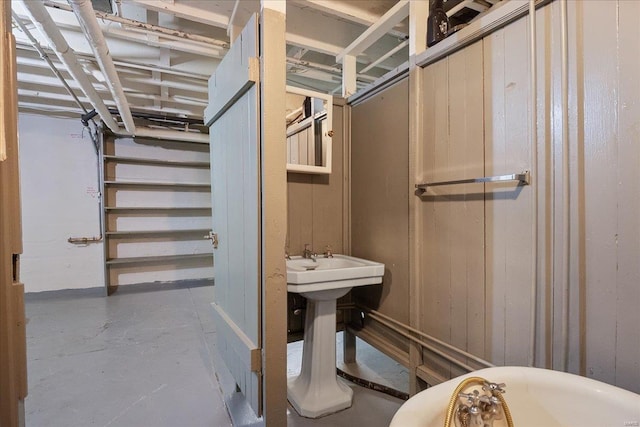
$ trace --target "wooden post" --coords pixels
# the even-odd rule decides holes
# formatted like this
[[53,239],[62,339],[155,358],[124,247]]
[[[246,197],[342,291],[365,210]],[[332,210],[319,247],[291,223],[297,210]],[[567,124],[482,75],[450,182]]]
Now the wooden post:
[[[416,65],[415,60],[416,55],[426,49],[426,25],[428,14],[428,2],[418,1],[411,1],[409,20],[410,24],[409,47],[410,60],[409,83],[409,189],[409,252],[409,322],[411,327],[420,329],[421,297],[421,271],[422,249],[420,236],[422,236],[422,205],[420,199],[413,195],[413,185],[417,182],[423,182],[423,173],[424,169],[423,158],[423,133],[424,97],[422,68]],[[415,394],[425,388],[426,384],[418,378],[416,371],[423,362],[422,350],[421,346],[411,341],[409,345],[410,372],[409,379],[409,390],[411,395]]]
[[263,362],[263,412],[266,427],[286,426],[287,405],[286,372],[287,318],[287,299],[286,268],[284,255],[287,226],[287,198],[285,104],[286,82],[286,50],[285,33],[286,3],[282,0],[261,0],[261,102],[262,196],[262,245],[263,249],[262,330]]
[[15,49],[15,41],[11,32],[11,2],[0,2],[0,200],[0,426],[5,427],[17,426],[24,422],[22,403],[27,392],[26,371],[26,346],[23,291],[23,286],[19,282],[19,255],[22,251],[21,220],[19,190],[17,131],[17,95]]
[[356,77],[357,73],[356,68],[356,55],[347,55],[343,58],[342,81],[342,97],[347,98],[355,93],[357,89],[356,82]]
[[429,2],[421,0],[411,0],[409,12],[409,29],[410,33],[409,38],[409,56],[412,57],[423,52],[427,48],[426,43],[426,39],[427,21],[429,13]]

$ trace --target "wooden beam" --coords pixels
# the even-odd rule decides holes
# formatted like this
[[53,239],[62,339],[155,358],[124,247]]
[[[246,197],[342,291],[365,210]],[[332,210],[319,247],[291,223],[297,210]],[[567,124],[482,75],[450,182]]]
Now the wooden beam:
[[[288,44],[335,56],[341,52],[366,29],[359,24],[347,21],[337,20],[331,15],[320,13],[314,9],[287,2],[287,23],[286,40]],[[373,60],[384,54],[399,44],[399,38],[386,34],[367,50],[365,55],[361,55],[357,58],[359,63],[367,65]]]
[[134,28],[126,28],[121,29],[114,26],[108,29],[108,36],[124,40],[132,41],[154,47],[170,49],[176,51],[190,53],[206,57],[223,58],[227,51],[227,49],[214,45],[191,41],[177,37],[166,35],[162,35],[158,36],[157,33],[151,33],[147,31]]
[[405,40],[397,46],[361,70],[361,73],[365,73],[380,64],[388,58],[401,50],[409,44],[409,40]]
[[356,57],[352,55],[348,55],[343,58],[342,87],[342,97],[346,98],[353,94],[357,91],[356,78],[357,74],[356,69]]
[[287,33],[286,36],[286,42],[293,45],[311,50],[329,55],[336,55],[340,53],[343,49],[341,46],[334,44],[317,40],[316,39],[297,34]]
[[427,22],[429,14],[429,6],[428,2],[418,1],[413,1],[410,3],[409,26],[409,57],[413,56],[423,51],[427,48],[426,42]]
[[[342,19],[348,21],[369,27],[380,19],[382,15],[365,9],[354,6],[354,2],[338,2],[334,0],[289,0],[293,3],[303,7],[307,7]],[[406,27],[399,28],[397,27],[389,31],[389,34],[395,37],[402,38],[407,36]],[[366,2],[355,3],[361,5],[366,5]]]
[[147,9],[148,9],[176,16],[185,19],[217,27],[226,29],[229,23],[229,19],[227,16],[209,11],[183,3],[170,3],[154,0],[135,0],[132,2]]
[[344,57],[348,55],[357,56],[377,41],[387,33],[397,24],[409,15],[409,0],[400,0],[397,4],[383,15],[380,20],[371,26],[347,47],[342,52],[337,55],[336,60],[341,63]]

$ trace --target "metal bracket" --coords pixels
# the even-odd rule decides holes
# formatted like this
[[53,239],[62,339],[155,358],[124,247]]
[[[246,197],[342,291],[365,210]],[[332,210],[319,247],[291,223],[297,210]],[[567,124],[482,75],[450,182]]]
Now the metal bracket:
[[218,235],[212,231],[209,231],[207,235],[204,236],[205,239],[208,239],[212,241],[213,248],[216,249],[218,248]]

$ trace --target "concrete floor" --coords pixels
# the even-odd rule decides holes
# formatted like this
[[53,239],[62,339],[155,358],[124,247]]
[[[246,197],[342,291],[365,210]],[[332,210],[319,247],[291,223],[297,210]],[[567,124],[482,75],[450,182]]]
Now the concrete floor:
[[[212,288],[208,286],[158,289],[145,287],[130,287],[106,298],[97,291],[63,291],[26,295],[29,394],[26,400],[26,423],[28,427],[139,426],[169,427],[230,426],[231,422],[224,405],[219,381],[229,380],[229,374],[219,360],[215,347],[216,334],[210,311]],[[289,408],[288,425],[293,427],[366,425],[371,427],[386,426],[403,401],[350,384],[354,391],[354,404],[350,409],[315,420],[304,419]],[[359,340],[358,347],[358,364],[342,367],[347,371],[406,391],[407,375],[406,369]],[[290,344],[288,350],[289,376],[299,371],[301,356],[301,342]]]

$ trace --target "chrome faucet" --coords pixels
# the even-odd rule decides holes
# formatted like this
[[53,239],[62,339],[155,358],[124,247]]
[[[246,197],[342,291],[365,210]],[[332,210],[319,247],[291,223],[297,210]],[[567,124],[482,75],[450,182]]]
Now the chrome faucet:
[[302,257],[305,259],[310,259],[316,262],[317,254],[313,253],[311,249],[309,249],[310,244],[305,244],[305,247],[302,253]]
[[332,250],[330,245],[327,245],[325,249],[325,250],[324,254],[323,254],[325,258],[333,258],[333,255]]
[[458,395],[460,402],[456,410],[456,425],[462,427],[480,426],[483,427],[492,427],[494,422],[503,418],[504,412],[499,395],[503,394],[505,385],[485,382],[482,388],[484,394],[475,389],[469,393],[459,393]]

